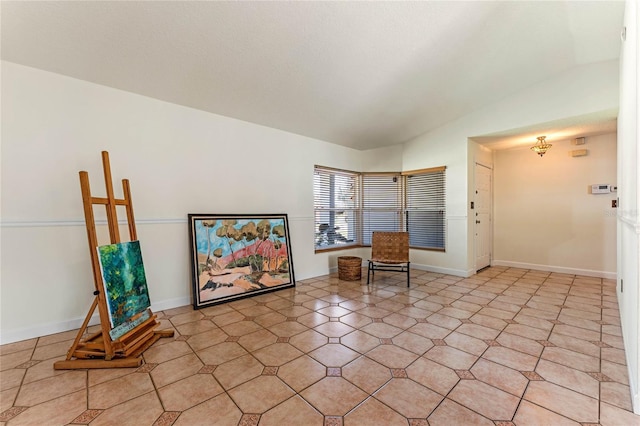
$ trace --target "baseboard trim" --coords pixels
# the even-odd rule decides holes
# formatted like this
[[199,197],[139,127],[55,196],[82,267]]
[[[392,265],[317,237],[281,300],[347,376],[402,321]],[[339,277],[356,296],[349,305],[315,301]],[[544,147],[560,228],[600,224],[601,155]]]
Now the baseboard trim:
[[[627,367],[628,377],[629,377],[630,389],[632,397],[632,411],[636,414],[640,414],[640,396],[637,391],[637,384],[633,379],[632,381],[633,376],[630,367]],[[631,365],[629,363],[629,359],[627,359],[627,366]],[[625,354],[627,353],[627,349],[625,345]]]
[[[50,323],[21,328],[13,330],[3,331],[0,335],[0,344],[7,344],[30,339],[68,331],[71,330],[77,329],[82,325],[84,318],[77,317],[75,318],[55,323]],[[99,318],[97,314],[95,314],[90,318],[89,326],[99,324]]]
[[191,297],[182,297],[180,298],[170,299],[152,304],[151,308],[153,312],[159,312],[165,310],[171,309],[192,304],[192,300]]
[[448,268],[441,267],[430,265],[423,265],[419,264],[411,263],[412,268],[424,271],[431,272],[439,273],[447,275],[451,275],[466,278],[472,276],[476,271],[470,270],[463,270]]
[[[0,344],[6,344],[76,329],[82,325],[84,316],[58,322],[37,325],[13,330],[3,331],[0,335]],[[616,279],[618,275],[614,272],[609,272],[572,268],[507,261],[493,260],[492,265],[545,271],[610,279]],[[411,268],[419,270],[463,277],[471,277],[476,271],[449,268],[411,263]],[[191,297],[182,297],[153,303],[151,307],[154,312],[161,311],[191,304]],[[99,323],[98,315],[94,313],[88,325],[94,325]],[[634,395],[634,408],[638,409],[640,405],[640,395]],[[329,273],[336,273],[338,269],[337,266],[329,268]],[[367,268],[367,261],[363,259],[362,266]]]
[[[638,392],[638,386],[637,375],[634,375],[631,367],[636,361],[629,358],[633,350],[628,342],[633,341],[632,336],[628,333],[626,328],[622,328],[622,334],[624,349],[627,371],[627,375],[629,383],[632,406],[632,411],[636,414],[640,414],[640,395]],[[620,312],[622,324],[624,325],[624,320],[622,317],[622,312]]]
[[542,271],[586,276],[609,279],[617,279],[617,272],[610,272],[593,270],[573,268],[556,266],[535,264],[520,262],[516,262],[499,260],[495,260],[491,262],[493,266],[502,266],[526,269],[538,270]]
[[[0,345],[21,341],[44,336],[68,331],[80,328],[85,318],[86,317],[77,317],[72,319],[57,322],[37,325],[13,330],[3,331],[0,335]],[[157,312],[191,304],[191,297],[182,297],[159,302],[153,303],[151,307],[152,311]],[[99,316],[96,312],[91,318],[89,324],[90,326],[99,324]]]
[[[450,275],[467,278],[473,275],[476,272],[472,270],[462,270],[447,268],[440,267],[429,265],[424,265],[413,263],[409,265],[413,269]],[[330,273],[338,273],[338,266],[328,268]],[[362,265],[363,268],[368,268],[368,261],[363,258]]]

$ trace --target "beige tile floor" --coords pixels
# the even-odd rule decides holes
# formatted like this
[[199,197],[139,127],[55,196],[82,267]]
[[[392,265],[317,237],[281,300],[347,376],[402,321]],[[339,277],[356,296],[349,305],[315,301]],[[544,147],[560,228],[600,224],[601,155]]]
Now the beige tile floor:
[[53,371],[52,364],[63,358],[76,333],[68,332],[0,346],[0,421],[2,425],[332,425],[621,425],[640,425],[640,416],[632,415],[630,396],[614,281],[578,276],[497,267],[493,267],[467,279],[413,270],[411,288],[407,290],[402,274],[377,273],[375,283],[340,281],[335,274],[298,282],[296,287],[195,311],[189,306],[158,313],[164,328],[175,328],[176,337],[161,339],[143,354],[145,363],[138,369],[117,369]]

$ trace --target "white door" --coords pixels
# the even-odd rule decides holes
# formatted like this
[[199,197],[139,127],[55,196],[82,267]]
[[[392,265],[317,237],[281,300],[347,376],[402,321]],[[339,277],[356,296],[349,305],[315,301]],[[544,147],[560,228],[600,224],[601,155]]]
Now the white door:
[[492,226],[491,222],[492,200],[491,186],[492,170],[485,166],[476,163],[475,170],[475,194],[474,207],[475,225],[475,267],[476,271],[491,265],[492,245]]

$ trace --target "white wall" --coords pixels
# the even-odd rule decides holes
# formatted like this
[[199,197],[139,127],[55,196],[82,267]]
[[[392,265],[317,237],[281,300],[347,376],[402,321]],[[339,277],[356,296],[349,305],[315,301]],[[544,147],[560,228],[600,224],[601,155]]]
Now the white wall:
[[[189,303],[191,298],[186,217],[188,213],[289,213],[296,279],[301,279],[326,274],[341,252],[313,254],[312,165],[316,164],[353,170],[416,169],[447,165],[447,252],[412,251],[413,265],[456,275],[471,275],[473,268],[469,216],[470,166],[475,160],[466,138],[617,107],[617,61],[577,68],[485,108],[395,148],[389,147],[365,153],[301,136],[191,109],[7,62],[2,62],[2,163],[0,337],[2,343],[77,327],[92,301],[92,282],[77,171],[88,170],[95,195],[103,192],[100,151],[110,151],[114,181],[130,178],[139,234],[144,254],[154,311]],[[362,248],[349,253],[367,255]]]
[[[616,199],[617,193],[601,194],[588,194],[589,184],[616,184],[616,134],[586,137],[586,145],[575,146],[568,140],[548,140],[554,146],[541,158],[526,147],[494,152],[494,260],[492,264],[612,278],[616,278],[616,209],[611,207],[611,201]],[[588,149],[588,156],[571,157],[567,154],[574,149]]]
[[94,196],[105,196],[100,151],[109,151],[116,196],[122,197],[120,179],[130,179],[139,237],[142,246],[153,309],[157,310],[191,303],[187,213],[288,213],[295,273],[298,280],[328,273],[330,259],[338,253],[314,255],[312,182],[314,164],[361,171],[363,157],[359,151],[277,130],[203,112],[8,62],[2,62],[1,255],[0,263],[1,297],[0,342],[4,343],[77,327],[91,305],[93,286],[78,175],[79,170],[88,170]]
[[391,146],[385,147],[363,151],[361,152],[362,164],[362,171],[373,172],[396,172],[402,170],[402,145],[393,145]]
[[473,183],[472,166],[476,159],[475,150],[469,147],[468,138],[481,136],[513,129],[522,128],[565,118],[582,116],[604,111],[618,110],[618,61],[608,61],[574,68],[479,110],[405,143],[403,154],[403,171],[443,165],[447,165],[447,253],[412,252],[412,263],[429,265],[431,269],[446,271],[460,275],[471,275],[474,271],[473,240],[473,218],[469,213],[469,204]]
[[640,415],[640,317],[639,313],[640,299],[639,267],[640,244],[640,221],[638,195],[640,186],[638,170],[639,157],[638,144],[640,137],[638,126],[640,115],[638,88],[638,59],[640,55],[640,43],[638,43],[638,23],[640,15],[636,0],[627,0],[625,11],[626,41],[622,44],[620,76],[620,110],[618,118],[618,172],[620,207],[618,214],[618,297],[627,362],[629,370],[630,383],[634,412]]

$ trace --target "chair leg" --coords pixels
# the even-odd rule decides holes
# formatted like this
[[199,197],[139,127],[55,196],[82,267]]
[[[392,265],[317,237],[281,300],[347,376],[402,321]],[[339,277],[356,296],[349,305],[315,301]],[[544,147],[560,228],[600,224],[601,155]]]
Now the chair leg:
[[370,281],[370,276],[372,263],[370,260],[368,264],[367,281],[367,285],[368,285]]
[[407,265],[407,287],[410,287],[410,262],[408,262]]

